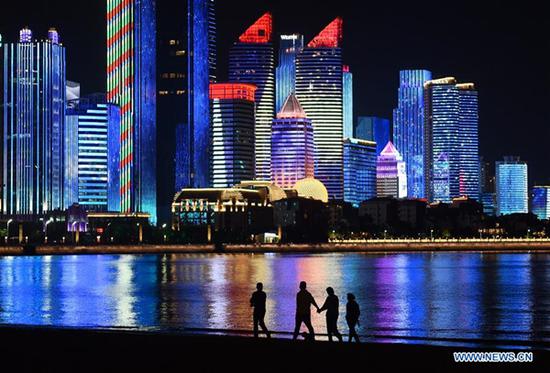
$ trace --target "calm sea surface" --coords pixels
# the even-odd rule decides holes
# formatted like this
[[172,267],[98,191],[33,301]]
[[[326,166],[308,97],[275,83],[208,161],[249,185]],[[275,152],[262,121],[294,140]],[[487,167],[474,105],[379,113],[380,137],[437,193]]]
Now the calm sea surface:
[[[346,292],[354,292],[362,311],[359,333],[365,337],[374,336],[386,341],[424,342],[449,345],[448,339],[515,341],[550,344],[550,255],[510,254],[491,255],[442,253],[438,254],[403,254],[374,256],[357,254],[301,255],[177,255],[155,256],[81,256],[0,258],[0,323],[88,327],[187,328],[246,330],[251,328],[250,295],[258,281],[263,282],[268,296],[267,326],[276,331],[293,331],[295,296],[300,280],[308,281],[308,287],[320,305],[326,296],[325,287],[332,286],[340,297],[340,331],[347,332],[344,317]],[[325,333],[324,316],[314,313],[313,322],[317,332]]]

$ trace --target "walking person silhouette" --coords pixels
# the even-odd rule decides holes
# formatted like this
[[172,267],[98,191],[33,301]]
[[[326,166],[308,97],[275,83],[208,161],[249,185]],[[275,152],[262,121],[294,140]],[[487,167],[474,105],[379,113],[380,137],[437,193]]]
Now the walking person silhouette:
[[348,292],[347,297],[348,302],[346,306],[346,319],[349,329],[349,338],[348,342],[352,343],[352,339],[355,339],[358,343],[360,342],[359,337],[355,329],[355,328],[359,323],[360,309],[358,304],[355,300],[354,294]]
[[343,340],[342,336],[339,332],[337,328],[337,323],[339,315],[339,300],[337,296],[336,296],[332,287],[328,287],[326,290],[328,295],[322,307],[318,310],[318,314],[326,310],[326,318],[327,332],[329,339],[329,341],[333,342],[333,334],[341,343]]
[[315,336],[314,329],[311,323],[311,312],[310,308],[312,304],[319,310],[318,306],[310,292],[306,290],[307,286],[306,282],[302,281],[300,284],[300,290],[297,294],[296,303],[295,328],[293,336],[293,340],[297,339],[300,329],[302,323],[305,324],[309,332],[308,339],[312,341],[315,340]]
[[253,313],[254,337],[257,338],[258,336],[258,326],[260,326],[263,332],[266,334],[267,338],[270,338],[270,333],[268,329],[265,324],[264,319],[266,312],[266,302],[267,296],[263,289],[263,285],[260,281],[256,286],[257,290],[253,293],[251,297],[250,302],[251,307],[254,307]]

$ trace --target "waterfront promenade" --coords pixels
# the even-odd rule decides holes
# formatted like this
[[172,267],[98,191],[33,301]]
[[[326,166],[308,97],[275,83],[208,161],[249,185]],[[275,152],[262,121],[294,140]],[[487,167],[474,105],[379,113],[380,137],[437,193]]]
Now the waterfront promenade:
[[43,245],[26,248],[22,245],[0,246],[0,256],[43,255],[57,255],[140,254],[184,254],[237,253],[336,253],[357,252],[369,254],[374,254],[404,252],[487,252],[491,253],[538,252],[550,252],[550,239],[436,239],[432,240],[382,239],[381,240],[353,241],[342,241],[319,244],[246,244],[210,245],[150,245],[146,244],[122,245],[91,245],[87,246],[69,245],[61,245],[53,246]]

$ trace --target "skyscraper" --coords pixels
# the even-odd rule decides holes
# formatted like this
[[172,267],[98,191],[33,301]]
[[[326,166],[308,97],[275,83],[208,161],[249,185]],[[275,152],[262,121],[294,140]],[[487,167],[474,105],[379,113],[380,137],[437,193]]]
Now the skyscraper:
[[286,100],[291,93],[295,93],[296,89],[295,85],[296,79],[296,55],[301,52],[304,46],[304,39],[303,35],[297,34],[290,34],[288,35],[281,35],[279,45],[279,64],[276,70],[276,111],[278,114]]
[[344,139],[344,201],[351,203],[356,206],[366,200],[376,197],[376,170],[377,160],[376,145],[374,142],[351,138]]
[[157,211],[156,164],[156,25],[154,0],[107,0],[107,101],[119,105],[121,109],[121,131],[119,136],[121,144],[120,179],[121,208],[124,213],[133,211],[149,213],[152,222],[156,224]]
[[536,215],[540,220],[546,220],[550,219],[550,186],[535,186],[532,191],[532,213]]
[[376,193],[377,197],[407,198],[407,188],[406,165],[398,151],[392,143],[389,142],[378,157],[376,171]]
[[321,181],[327,188],[331,199],[343,200],[344,196],[343,157],[343,137],[344,133],[343,102],[343,69],[341,45],[343,38],[343,22],[342,18],[336,18],[308,44],[296,58],[296,95],[308,117],[312,120],[316,153],[315,177]]
[[376,152],[378,156],[391,140],[390,129],[390,120],[378,117],[359,117],[358,120],[355,132],[355,137],[363,140],[376,142]]
[[398,105],[393,114],[393,141],[396,147],[400,150],[407,167],[407,173],[408,197],[413,198],[426,198],[425,191],[424,158],[424,122],[425,108],[424,83],[432,79],[432,72],[425,70],[404,70],[400,72],[400,85],[398,91]]
[[104,211],[117,212],[121,211],[120,200],[120,142],[117,137],[120,132],[120,107],[106,102],[104,93],[82,98],[75,102],[66,110],[66,122],[64,134],[65,148],[65,208],[70,207],[73,203],[77,203],[89,211]]
[[449,203],[456,197],[467,196],[473,199],[480,200],[480,182],[478,124],[478,96],[473,84],[457,84],[456,79],[451,77],[425,82],[425,101],[424,168],[428,200]]
[[41,215],[50,211],[63,208],[63,159],[64,151],[63,134],[65,123],[66,85],[65,49],[59,42],[59,35],[55,29],[50,29],[47,40],[34,41],[31,29],[25,28],[20,31],[20,39],[18,43],[8,43],[3,45],[3,100],[2,105],[4,109],[2,143],[3,147],[2,164],[3,195],[2,212],[9,215]]
[[178,182],[177,189],[190,185],[196,188],[208,187],[210,182],[209,170],[211,165],[208,153],[211,131],[209,112],[209,84],[216,81],[216,38],[215,5],[214,0],[188,0],[188,106],[188,116],[189,130],[185,139],[177,139],[178,143],[186,146],[189,150],[188,165],[180,165],[176,167],[184,169],[189,168],[189,171],[184,171],[184,175],[189,175],[189,182]]
[[283,106],[273,121],[272,132],[271,161],[272,182],[282,188],[292,188],[298,180],[314,177],[314,151],[313,128],[311,122],[307,117],[303,109],[294,94],[290,94],[287,98]]
[[272,13],[266,13],[241,35],[230,51],[229,58],[229,81],[254,84],[257,88],[256,95],[255,154],[256,171],[255,175],[258,180],[267,181],[271,179],[270,161],[271,151],[271,128],[275,107],[275,80],[274,51],[272,41]]
[[211,167],[211,185],[215,188],[230,188],[243,181],[252,180],[254,176],[254,139],[255,93],[256,89],[254,85],[238,83],[217,83],[210,85],[210,91],[212,126],[212,146],[210,151]]
[[503,161],[496,162],[496,190],[497,212],[497,216],[518,213],[528,213],[528,168],[527,163],[521,161],[519,157],[505,157]]
[[343,111],[344,133],[344,139],[348,138],[352,138],[354,135],[354,128],[353,105],[353,75],[348,65],[343,65]]

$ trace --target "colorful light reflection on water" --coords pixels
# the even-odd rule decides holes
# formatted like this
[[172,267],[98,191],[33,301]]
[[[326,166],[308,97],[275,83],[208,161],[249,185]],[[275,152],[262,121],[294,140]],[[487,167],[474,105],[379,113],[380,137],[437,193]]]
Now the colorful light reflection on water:
[[[200,255],[20,257],[0,259],[0,323],[92,327],[194,328],[242,330],[251,328],[251,311],[248,300],[256,282],[262,280],[268,294],[268,313],[266,322],[271,329],[285,332],[293,329],[295,298],[298,282],[304,280],[320,305],[324,301],[326,286],[333,286],[341,300],[340,330],[345,331],[345,293],[354,292],[362,308],[360,334],[414,337],[430,339],[448,338],[550,341],[550,255],[510,254],[442,254],[402,254],[375,256],[355,254],[305,255]],[[314,326],[318,332],[325,332],[324,315],[313,315]]]

